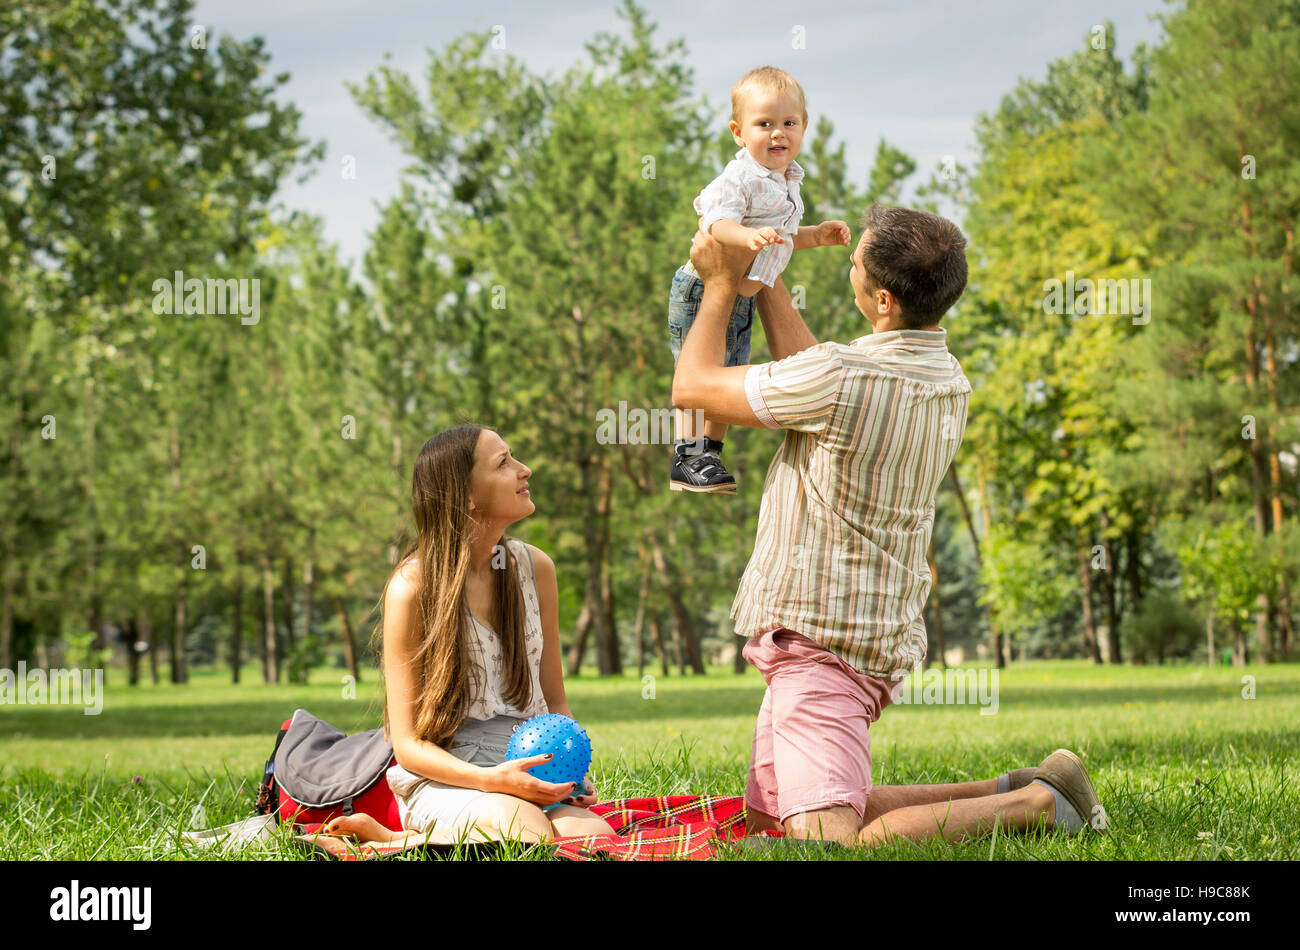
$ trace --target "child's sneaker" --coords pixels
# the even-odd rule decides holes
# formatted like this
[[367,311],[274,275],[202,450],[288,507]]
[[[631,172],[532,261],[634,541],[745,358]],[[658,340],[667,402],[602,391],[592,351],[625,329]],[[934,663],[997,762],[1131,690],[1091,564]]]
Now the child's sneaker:
[[670,477],[670,490],[736,494],[738,481],[726,469],[718,453],[723,446],[722,442],[705,437],[705,448],[697,450],[697,440],[683,440],[675,442],[674,459]]

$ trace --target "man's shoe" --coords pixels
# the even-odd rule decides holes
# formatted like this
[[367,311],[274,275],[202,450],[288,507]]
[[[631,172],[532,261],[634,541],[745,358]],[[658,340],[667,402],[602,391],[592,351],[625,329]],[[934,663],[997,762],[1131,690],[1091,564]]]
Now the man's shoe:
[[1102,832],[1107,831],[1107,818],[1087,771],[1079,757],[1069,750],[1062,748],[1056,750],[1042,761],[1035,773],[1034,780],[1040,780],[1055,788],[1076,811],[1087,827]]
[[1024,767],[1007,772],[1009,789],[1013,791],[1022,788],[1031,783],[1036,776],[1037,767]]
[[727,471],[716,451],[710,448],[697,452],[685,451],[676,447],[670,477],[670,490],[736,494],[737,484],[735,477]]

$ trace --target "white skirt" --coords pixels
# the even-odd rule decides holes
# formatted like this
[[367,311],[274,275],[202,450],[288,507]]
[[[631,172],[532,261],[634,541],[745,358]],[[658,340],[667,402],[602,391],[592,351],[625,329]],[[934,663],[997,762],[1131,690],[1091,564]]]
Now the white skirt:
[[386,773],[389,784],[394,793],[403,827],[407,830],[424,833],[431,831],[444,831],[452,828],[468,806],[488,793],[476,789],[447,785],[415,775],[399,765],[394,765]]
[[[386,772],[389,785],[395,796],[403,826],[406,830],[423,833],[450,830],[469,806],[489,793],[476,789],[449,785],[420,776],[396,764]],[[451,754],[474,765],[491,766],[505,761],[508,743],[515,728],[524,721],[523,717],[500,715],[488,720],[465,719],[447,747]]]

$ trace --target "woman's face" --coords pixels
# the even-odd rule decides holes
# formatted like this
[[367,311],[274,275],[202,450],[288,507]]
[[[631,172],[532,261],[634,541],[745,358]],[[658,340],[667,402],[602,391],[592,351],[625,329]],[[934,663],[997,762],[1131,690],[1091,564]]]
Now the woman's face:
[[479,435],[471,478],[470,495],[472,515],[482,520],[497,520],[512,523],[530,515],[536,508],[526,487],[531,470],[512,456],[509,447],[497,433],[484,428]]

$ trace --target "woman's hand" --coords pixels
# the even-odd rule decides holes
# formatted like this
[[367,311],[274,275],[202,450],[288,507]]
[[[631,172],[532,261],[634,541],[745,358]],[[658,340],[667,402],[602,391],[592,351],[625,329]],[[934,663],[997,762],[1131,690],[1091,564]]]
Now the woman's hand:
[[529,773],[529,769],[549,762],[553,756],[548,754],[509,760],[487,769],[491,774],[490,791],[513,796],[543,806],[549,806],[563,801],[575,792],[576,782],[554,783],[546,782]]
[[564,800],[566,804],[570,804],[583,808],[588,808],[595,804],[599,801],[594,784],[590,780],[589,776],[584,778],[584,785],[583,794],[570,796]]

